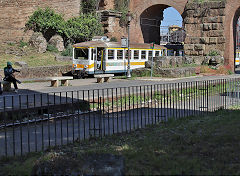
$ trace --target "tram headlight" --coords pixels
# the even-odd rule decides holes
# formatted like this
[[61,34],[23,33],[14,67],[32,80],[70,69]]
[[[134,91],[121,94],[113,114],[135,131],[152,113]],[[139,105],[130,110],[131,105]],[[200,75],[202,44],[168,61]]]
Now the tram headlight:
[[75,70],[77,67],[77,65],[75,63],[74,66]]
[[85,64],[84,69],[87,69],[87,65],[86,66]]

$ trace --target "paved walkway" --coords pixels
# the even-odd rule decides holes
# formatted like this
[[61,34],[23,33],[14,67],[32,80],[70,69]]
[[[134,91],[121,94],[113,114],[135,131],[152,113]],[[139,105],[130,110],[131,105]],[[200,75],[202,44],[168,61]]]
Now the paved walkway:
[[[114,79],[109,83],[101,83],[103,84],[96,83],[96,78],[83,79],[71,80],[70,83],[71,86],[67,87],[57,87],[59,88],[50,87],[50,82],[40,82],[22,83],[19,87],[19,94],[40,93],[61,92],[69,91],[84,90],[102,89],[111,88],[129,87],[131,86],[150,85],[168,83],[176,83],[185,82],[200,81],[211,80],[224,79],[239,78],[240,80],[240,74],[232,74],[234,75],[220,76],[199,76],[183,78],[152,78],[154,79],[148,78],[138,78],[133,80],[121,79]],[[3,95],[12,95],[15,93],[11,92],[13,93],[3,93]],[[28,80],[23,80],[26,81]]]
[[[137,128],[144,128],[147,124],[152,124],[166,120],[171,117],[180,118],[202,113],[207,111],[210,112],[223,107],[236,104],[235,101],[239,104],[238,91],[235,97],[227,94],[223,97],[224,90],[221,89],[217,94],[211,91],[207,98],[206,94],[199,94],[190,99],[186,96],[180,99],[170,98],[168,91],[166,98],[159,100],[153,98],[148,101],[130,105],[128,104],[115,107],[115,109],[109,110],[108,105],[104,105],[103,113],[100,111],[84,114],[79,114],[79,110],[72,114],[67,111],[66,114],[62,113],[62,117],[58,119],[57,118],[46,121],[36,122],[36,116],[34,123],[30,123],[23,119],[20,120],[28,122],[24,125],[4,127],[0,130],[0,156],[7,154],[11,156],[15,154],[25,153],[33,151],[40,151],[52,146],[70,143],[76,140],[87,138],[94,136],[109,135],[114,133],[133,130]],[[24,83],[20,85],[20,94],[42,92],[42,93],[68,91],[81,90],[102,89],[157,84],[212,80],[221,79],[240,78],[240,75],[232,75],[228,76],[222,76],[194,77],[178,79],[153,79],[153,80],[142,78],[139,80],[126,80],[114,79],[109,83],[97,84],[96,79],[74,80],[70,82],[72,86],[55,88],[50,87],[50,82]],[[48,110],[47,114],[43,114],[40,118],[49,118],[55,115],[58,116],[59,112]],[[11,99],[6,99],[7,102],[11,105]],[[54,101],[58,101],[60,97],[55,97]],[[51,97],[50,99],[45,97],[46,100],[52,101]],[[117,94],[115,91],[111,96]],[[178,93],[184,95],[182,91]],[[37,97],[35,98],[38,100],[41,98]],[[89,96],[84,100],[88,100]],[[31,102],[31,98],[27,103]],[[94,105],[93,103],[92,109],[94,109]],[[18,95],[12,97],[16,98]],[[207,91],[203,89],[202,91]],[[23,104],[23,99],[21,101]],[[35,102],[39,103],[40,101]]]

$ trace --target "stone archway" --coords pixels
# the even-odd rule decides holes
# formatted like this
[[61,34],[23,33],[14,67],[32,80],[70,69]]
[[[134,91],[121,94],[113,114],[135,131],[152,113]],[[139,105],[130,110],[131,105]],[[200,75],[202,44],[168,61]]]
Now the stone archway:
[[225,33],[226,43],[224,55],[225,60],[225,64],[231,66],[232,70],[234,70],[234,68],[235,62],[234,64],[235,58],[234,60],[235,54],[235,32],[236,28],[234,27],[236,24],[237,19],[240,15],[240,1],[232,0],[227,0],[225,11],[226,16],[225,19]]
[[[233,51],[234,49],[234,56],[236,56],[236,54],[237,42],[240,42],[238,41],[237,40],[237,30],[240,30],[238,29],[237,28],[237,24],[238,20],[240,17],[240,7],[239,7],[235,14],[234,18],[233,19],[233,39],[234,43],[233,47],[234,45]],[[234,67],[235,65],[235,58],[237,57],[234,57]],[[236,68],[235,66],[234,68]]]
[[[149,16],[156,16],[156,15],[160,18],[161,16],[162,15],[157,12],[158,8],[160,12],[161,11],[168,7],[172,7],[174,8],[183,16],[184,9],[188,0],[173,0],[175,1],[169,0],[133,0],[135,1],[130,1],[130,10],[133,15],[134,19],[131,23],[130,33],[131,37],[131,41],[134,43],[144,43],[144,35],[143,35],[145,31],[142,29],[140,20],[142,16],[144,17],[148,17],[147,10],[153,10],[153,13]],[[148,36],[148,38],[153,38],[150,36]],[[151,33],[153,34],[157,33],[155,32]],[[146,42],[146,37],[145,40]]]

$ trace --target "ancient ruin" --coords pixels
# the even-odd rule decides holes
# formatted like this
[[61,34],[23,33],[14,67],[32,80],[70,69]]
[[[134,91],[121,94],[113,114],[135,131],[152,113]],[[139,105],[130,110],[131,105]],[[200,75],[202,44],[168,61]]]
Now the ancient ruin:
[[[147,43],[159,41],[159,28],[154,27],[150,27],[144,24],[152,23],[159,26],[163,17],[163,10],[169,7],[175,8],[181,15],[183,19],[183,23],[186,33],[186,39],[184,43],[185,55],[194,56],[207,56],[212,50],[219,52],[219,54],[225,58],[225,64],[231,66],[234,70],[234,59],[235,49],[234,45],[235,41],[236,26],[237,20],[240,15],[240,1],[235,0],[217,1],[213,2],[211,1],[200,3],[194,3],[189,0],[177,0],[173,1],[165,0],[130,0],[129,8],[134,19],[131,22],[130,35],[132,36],[131,41],[134,42],[143,42]],[[64,0],[42,1],[17,0],[15,1],[5,0],[0,2],[0,9],[1,13],[0,22],[0,41],[3,42],[17,40],[28,40],[32,34],[31,31],[24,32],[24,25],[30,15],[39,7],[46,7],[48,6],[63,14],[65,18],[67,18],[78,15],[80,12],[80,8],[81,0]],[[121,26],[119,20],[120,22],[121,13],[114,11],[114,0],[99,0],[99,12],[101,15],[105,33],[109,38],[116,38],[118,41],[122,36],[126,36],[126,26]],[[154,19],[153,21],[145,20],[147,19]]]

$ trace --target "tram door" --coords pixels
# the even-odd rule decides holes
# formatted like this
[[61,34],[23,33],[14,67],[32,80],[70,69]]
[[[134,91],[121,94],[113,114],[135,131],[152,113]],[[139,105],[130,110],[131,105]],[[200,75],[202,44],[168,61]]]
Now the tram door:
[[104,73],[106,67],[105,66],[105,62],[106,64],[105,59],[105,49],[103,48],[96,48],[96,54],[94,58],[94,71],[96,74],[99,73]]

